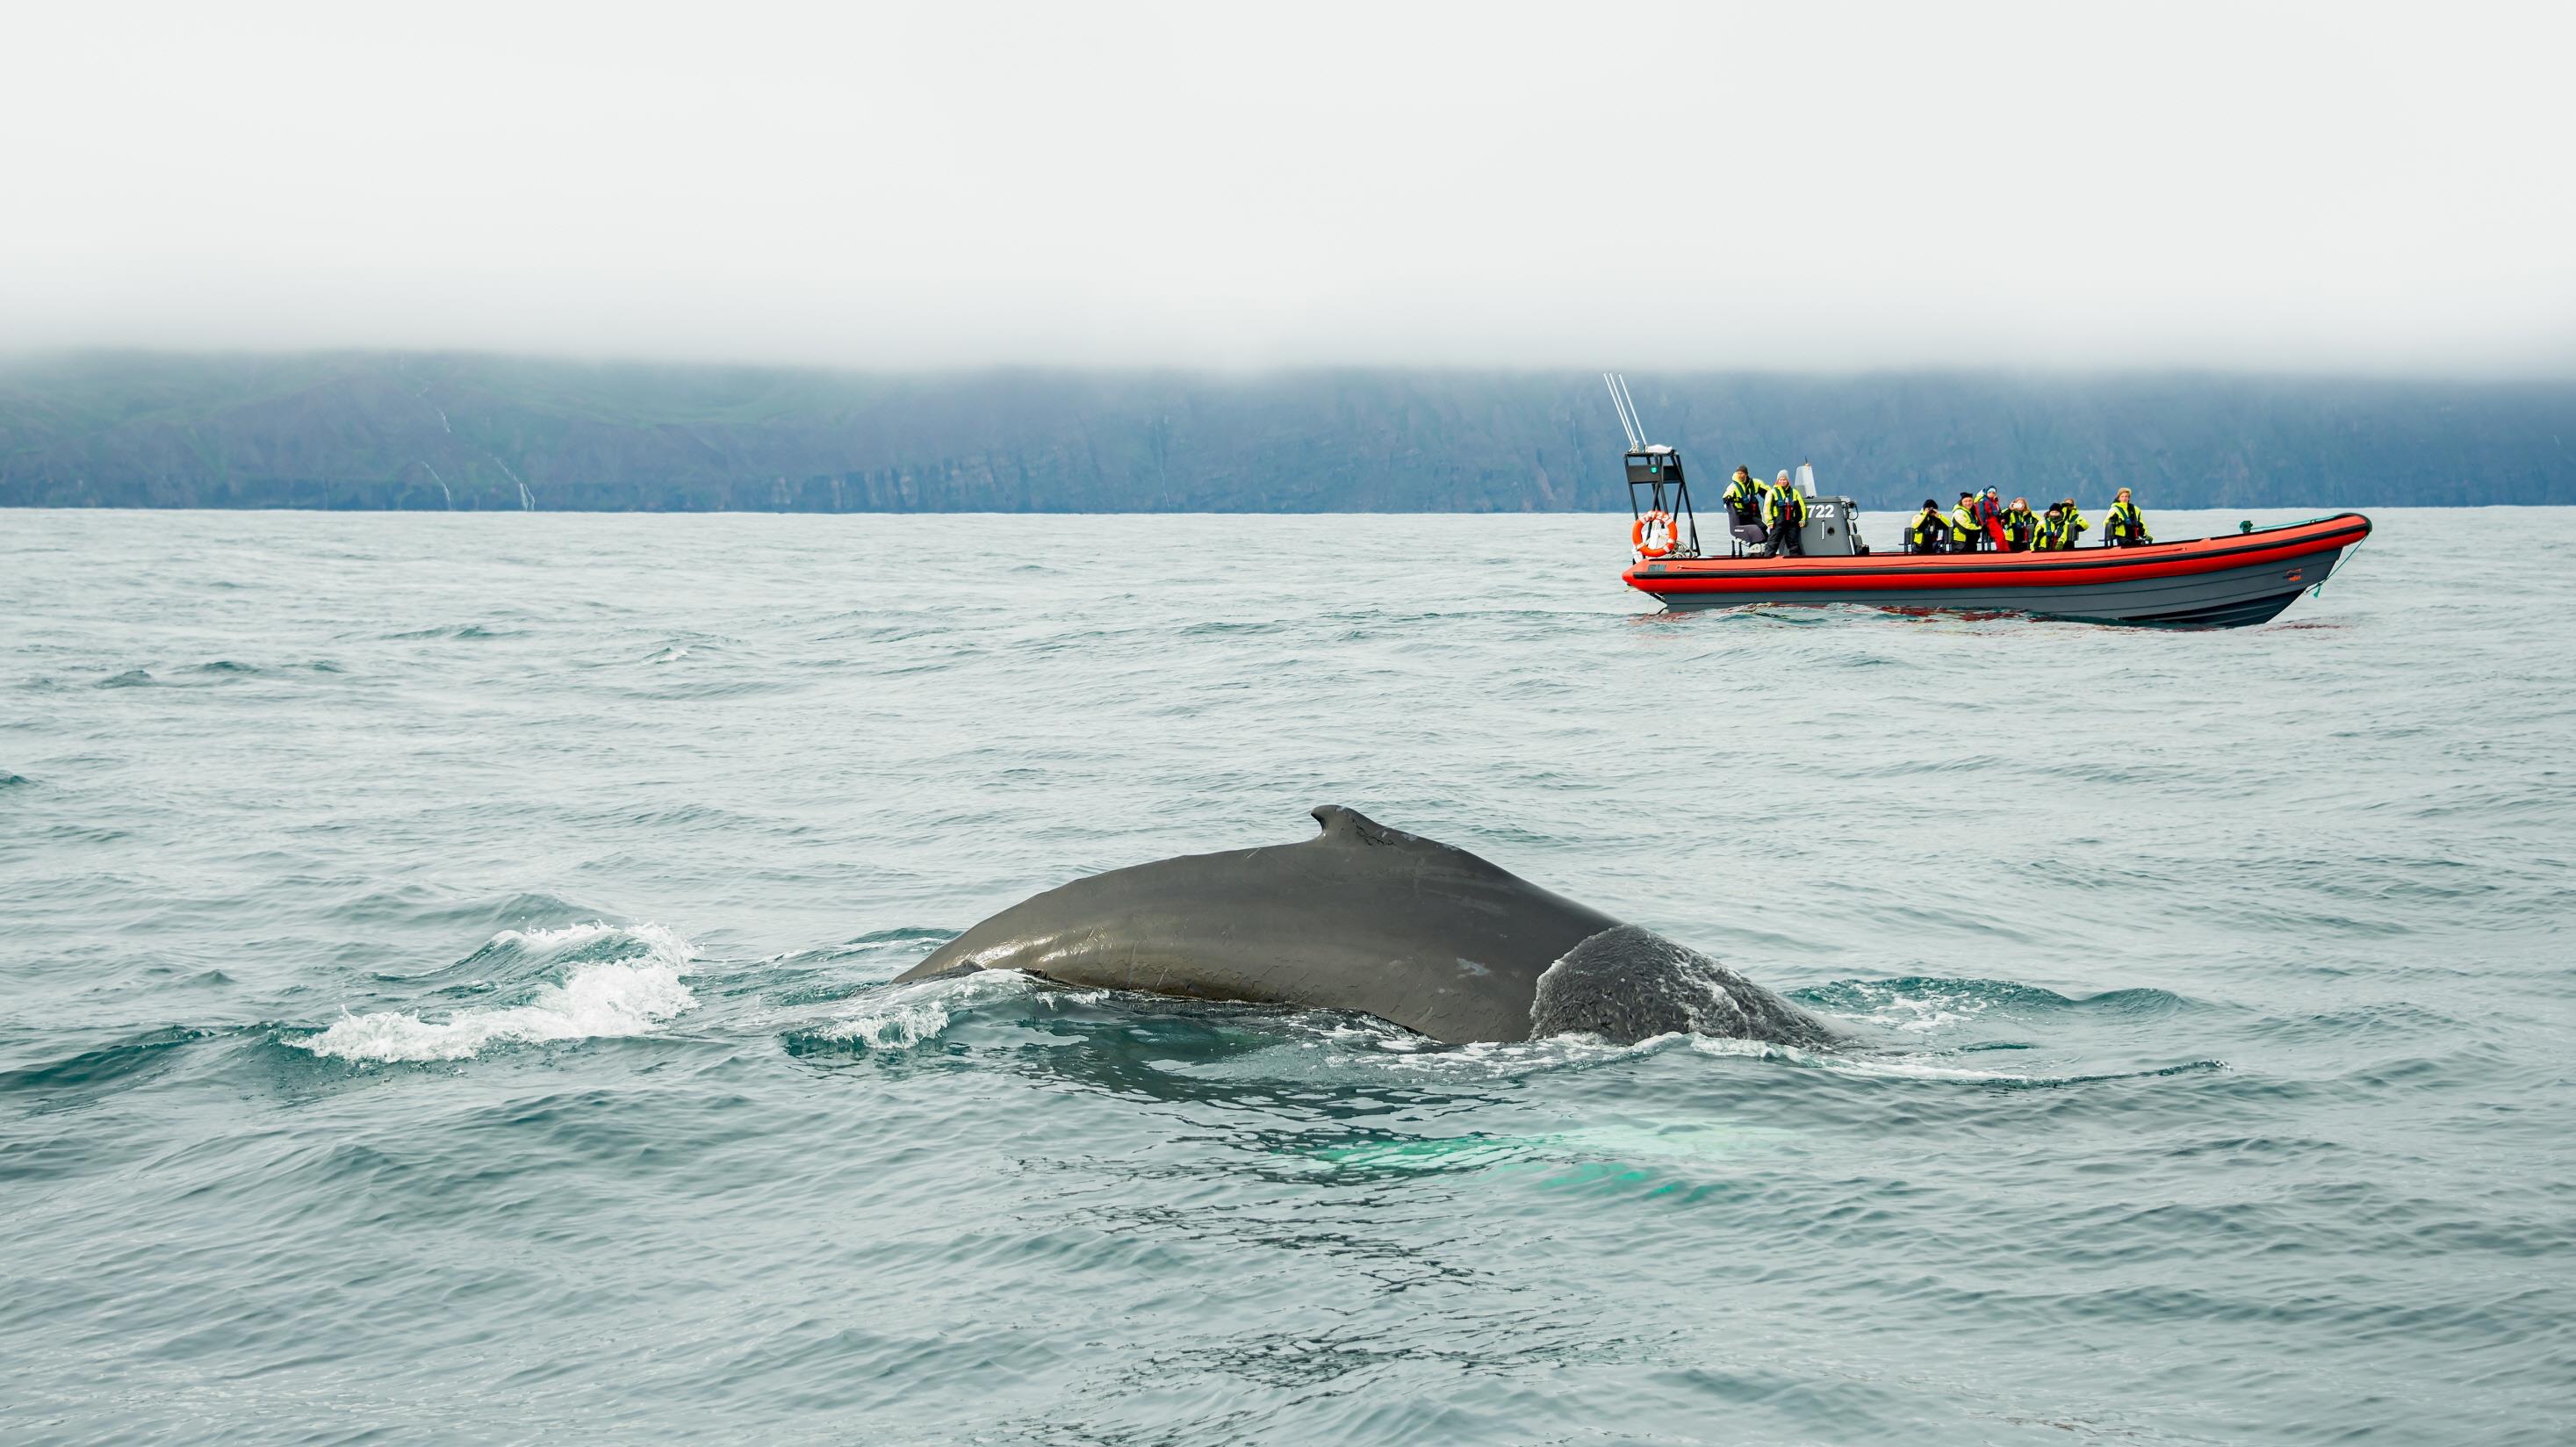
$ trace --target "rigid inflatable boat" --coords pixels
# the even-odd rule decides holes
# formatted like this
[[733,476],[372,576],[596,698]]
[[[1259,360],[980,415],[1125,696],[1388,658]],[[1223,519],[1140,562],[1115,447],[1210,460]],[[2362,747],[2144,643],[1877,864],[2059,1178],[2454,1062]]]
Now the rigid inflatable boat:
[[1852,603],[1904,611],[1994,611],[2113,623],[2213,627],[2242,626],[2267,622],[2328,576],[2347,549],[2365,539],[2372,525],[2361,514],[2346,514],[2219,537],[2125,547],[2042,552],[1702,558],[1679,556],[1636,562],[1622,574],[1627,584],[1677,608],[1773,603]]
[[2343,557],[2372,531],[2368,518],[2353,512],[2215,537],[2120,547],[1917,554],[1872,552],[1859,536],[1853,500],[1815,494],[1811,468],[1801,465],[1796,483],[1807,500],[1800,555],[1770,556],[1760,527],[1734,524],[1724,553],[1704,552],[1679,453],[1666,446],[1648,446],[1616,378],[1611,386],[1631,443],[1625,460],[1632,501],[1632,561],[1622,580],[1673,608],[1782,604],[1856,604],[1890,610],[2008,613],[2106,623],[2214,628],[2263,624],[2327,578]]

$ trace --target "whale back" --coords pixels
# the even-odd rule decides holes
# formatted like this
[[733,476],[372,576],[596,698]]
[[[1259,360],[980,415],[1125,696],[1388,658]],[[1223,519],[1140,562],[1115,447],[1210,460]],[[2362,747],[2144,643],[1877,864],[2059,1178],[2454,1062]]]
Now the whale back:
[[1553,964],[1539,979],[1532,1007],[1533,1035],[1584,1033],[1619,1043],[1631,1043],[1665,1034],[1692,1033],[1810,1047],[1832,1044],[1833,1034],[1812,1016],[1713,959],[1637,925],[1623,924],[1587,939]]
[[1039,894],[976,925],[899,978],[911,980],[965,968],[1022,970],[1060,983],[1196,997],[1361,1011],[1451,1043],[1528,1039],[1538,980],[1558,959],[1620,921],[1528,882],[1467,851],[1378,824],[1353,810],[1328,805],[1311,811],[1322,832],[1300,843],[1180,857],[1096,874]]

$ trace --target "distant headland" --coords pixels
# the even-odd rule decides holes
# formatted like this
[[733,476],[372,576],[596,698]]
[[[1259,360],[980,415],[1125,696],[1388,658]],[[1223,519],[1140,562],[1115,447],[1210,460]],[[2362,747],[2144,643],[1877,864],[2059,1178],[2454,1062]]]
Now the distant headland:
[[[1308,370],[1246,375],[1026,370],[899,374],[707,365],[575,362],[448,354],[181,355],[88,353],[0,361],[0,506],[650,511],[1624,511],[1620,431],[1594,372]],[[1812,459],[1822,482],[1875,508],[1903,508],[1971,486],[2086,497],[2128,484],[2153,508],[2576,503],[2576,383],[2419,381],[2185,374],[1884,373],[1841,376],[1698,373],[1631,377],[1648,428],[1716,480],[1740,461],[1763,473]]]

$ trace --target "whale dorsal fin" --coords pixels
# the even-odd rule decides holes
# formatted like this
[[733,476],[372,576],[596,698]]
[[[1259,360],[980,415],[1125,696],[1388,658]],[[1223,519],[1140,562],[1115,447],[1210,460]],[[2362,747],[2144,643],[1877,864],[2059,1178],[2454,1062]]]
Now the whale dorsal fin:
[[1357,849],[1395,849],[1417,866],[1433,865],[1483,876],[1529,890],[1537,889],[1506,870],[1468,851],[1437,840],[1381,825],[1350,808],[1326,804],[1309,812],[1323,829],[1319,836],[1293,848],[1324,850]]
[[1426,847],[1434,843],[1411,834],[1380,825],[1355,810],[1340,805],[1323,805],[1310,810],[1310,814],[1322,828],[1321,840],[1381,847]]

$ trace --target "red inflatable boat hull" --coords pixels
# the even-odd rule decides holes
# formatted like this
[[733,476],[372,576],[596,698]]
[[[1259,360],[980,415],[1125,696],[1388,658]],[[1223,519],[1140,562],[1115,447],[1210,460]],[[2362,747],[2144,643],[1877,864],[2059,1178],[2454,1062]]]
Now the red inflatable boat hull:
[[1999,611],[2100,622],[2189,627],[2243,626],[2268,621],[2328,576],[2346,551],[2368,537],[2372,524],[2361,514],[2347,513],[2294,524],[2211,538],[2129,547],[2022,553],[1667,559],[1633,564],[1622,576],[1628,584],[1676,608],[1770,604],[1850,603],[1909,611]]

